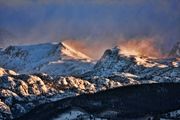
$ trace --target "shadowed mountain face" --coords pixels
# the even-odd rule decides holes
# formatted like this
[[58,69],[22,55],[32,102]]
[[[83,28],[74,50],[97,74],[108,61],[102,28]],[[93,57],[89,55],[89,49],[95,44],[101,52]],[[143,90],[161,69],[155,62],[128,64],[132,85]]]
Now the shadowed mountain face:
[[18,119],[21,120],[25,120],[23,119],[30,120],[42,120],[46,119],[47,120],[51,120],[68,110],[71,109],[75,108],[92,115],[103,118],[112,119],[123,118],[121,119],[128,118],[139,118],[147,116],[157,116],[161,114],[180,109],[180,84],[178,83],[158,83],[156,84],[149,84],[135,85],[117,88],[104,91],[98,92],[94,94],[86,94],[75,97],[68,98],[55,102],[38,106],[22,117]]

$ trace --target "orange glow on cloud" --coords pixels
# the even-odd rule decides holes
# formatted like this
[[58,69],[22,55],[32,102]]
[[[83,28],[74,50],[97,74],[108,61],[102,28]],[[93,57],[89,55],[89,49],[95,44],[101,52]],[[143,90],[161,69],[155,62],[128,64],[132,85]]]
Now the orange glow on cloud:
[[157,57],[162,57],[161,52],[160,54],[160,49],[157,49],[154,42],[152,41],[154,40],[148,39],[145,39],[141,40],[132,40],[120,42],[119,47],[121,50],[121,54],[130,55],[142,56]]
[[[163,56],[160,51],[161,50],[157,48],[156,43],[153,39],[147,38],[146,39],[142,39],[126,40],[121,40],[117,41],[117,44],[120,49],[120,53],[125,55],[128,56],[132,55],[139,56],[155,57],[158,58],[163,57]],[[95,41],[90,43],[82,40],[65,40],[64,43],[73,48],[81,52],[94,59],[99,59],[105,50],[110,48],[113,47],[112,43],[108,41],[109,42],[97,42]]]

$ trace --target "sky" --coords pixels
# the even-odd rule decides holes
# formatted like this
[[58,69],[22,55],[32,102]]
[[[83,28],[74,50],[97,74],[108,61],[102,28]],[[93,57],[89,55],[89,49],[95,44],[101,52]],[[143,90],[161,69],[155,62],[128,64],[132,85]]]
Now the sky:
[[114,45],[120,40],[142,39],[151,38],[159,44],[166,48],[173,45],[178,41],[180,41],[180,1],[178,0],[0,0],[0,30],[6,30],[15,35],[17,39],[15,39],[10,42],[3,42],[3,45],[0,39],[1,46],[5,45],[18,44],[24,44],[46,42],[55,42],[62,41],[67,39],[71,39],[75,41],[80,41],[84,42],[89,45],[91,44],[96,45],[94,44],[100,45],[101,43]]

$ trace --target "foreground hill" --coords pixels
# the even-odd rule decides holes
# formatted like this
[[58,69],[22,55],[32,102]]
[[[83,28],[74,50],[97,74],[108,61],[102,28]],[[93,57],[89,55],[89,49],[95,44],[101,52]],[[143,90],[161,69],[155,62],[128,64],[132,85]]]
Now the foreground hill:
[[180,84],[178,83],[159,83],[157,84],[146,84],[121,87],[104,91],[98,92],[94,94],[86,94],[75,97],[68,98],[59,101],[41,105],[37,107],[33,110],[31,111],[23,117],[22,116],[21,120],[27,119],[25,120],[41,120],[45,119],[48,120],[52,120],[53,118],[57,118],[61,119],[61,116],[68,111],[75,109],[80,111],[85,114],[86,113],[91,114],[97,117],[117,120],[117,118],[120,119],[147,119],[147,120],[153,117],[159,118],[158,117],[160,114],[169,112],[178,109],[180,109],[180,100],[179,102],[180,96]]

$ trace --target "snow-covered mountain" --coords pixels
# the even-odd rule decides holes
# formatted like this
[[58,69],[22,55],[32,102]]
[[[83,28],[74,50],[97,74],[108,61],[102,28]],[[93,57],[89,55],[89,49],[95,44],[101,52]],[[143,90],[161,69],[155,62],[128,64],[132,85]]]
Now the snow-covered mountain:
[[20,73],[29,73],[44,72],[49,74],[58,75],[78,74],[86,71],[91,68],[92,65],[91,60],[89,57],[82,53],[73,49],[64,43],[45,43],[43,44],[34,45],[22,46],[10,46],[6,48],[1,50],[0,53],[1,58],[0,61],[0,66],[7,69],[11,69],[16,71]]
[[[178,57],[168,58],[154,58],[146,56],[125,55],[121,53],[120,49],[116,47],[111,49],[106,50],[100,60],[99,59],[96,63],[84,54],[78,51],[63,43],[47,43],[43,44],[23,46],[11,46],[0,51],[0,100],[0,119],[10,119],[18,117],[25,114],[32,109],[37,105],[59,100],[67,97],[79,95],[83,93],[94,93],[98,91],[106,90],[112,88],[130,85],[135,84],[147,84],[163,82],[180,82],[180,60]],[[166,118],[179,118],[180,114],[178,110],[161,116],[161,117]],[[95,118],[93,117],[89,115],[90,117]],[[68,113],[69,119],[70,117]]]
[[120,49],[115,47],[116,48],[106,50],[104,54],[101,58],[95,65],[92,70],[82,75],[83,77],[87,79],[91,79],[95,77],[108,78],[112,80],[120,81],[120,82],[124,81],[129,83],[133,81],[134,83],[153,82],[179,82],[180,80],[180,59],[178,58],[154,58],[143,56],[137,56],[131,55],[133,56],[128,56],[121,54]]

